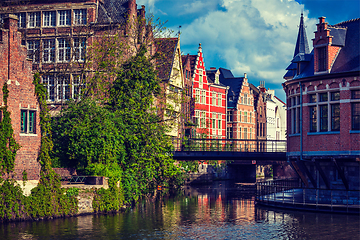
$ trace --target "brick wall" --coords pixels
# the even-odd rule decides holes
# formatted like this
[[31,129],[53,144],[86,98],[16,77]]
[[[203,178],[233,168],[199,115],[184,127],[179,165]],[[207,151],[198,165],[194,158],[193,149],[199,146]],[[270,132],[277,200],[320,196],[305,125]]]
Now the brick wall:
[[[17,153],[15,161],[15,179],[18,180],[22,179],[22,173],[25,169],[29,180],[38,180],[40,173],[40,165],[37,160],[41,139],[41,133],[39,124],[40,118],[39,106],[35,94],[35,89],[32,83],[33,77],[31,70],[32,66],[31,62],[27,60],[27,54],[26,47],[21,44],[21,33],[17,31],[17,17],[14,15],[9,15],[9,18],[5,17],[4,29],[1,30],[2,38],[0,45],[0,55],[2,56],[0,60],[0,84],[1,88],[7,81],[9,93],[8,104],[8,109],[11,115],[13,129],[15,139],[21,147]],[[31,110],[35,111],[35,130],[34,134],[20,133],[21,129],[21,110]],[[3,94],[0,90],[0,105],[3,105]]]
[[[303,103],[303,151],[351,151],[360,150],[360,134],[355,132],[351,134],[351,90],[360,84],[358,77],[347,77],[343,78],[329,79],[304,82]],[[340,91],[340,131],[317,132],[315,135],[310,132],[310,124],[309,96],[310,94],[330,92],[336,92]],[[288,151],[291,152],[300,151],[300,136],[288,136]],[[292,91],[298,88],[298,82],[288,86],[288,90]],[[287,129],[291,129],[291,117],[288,112]]]

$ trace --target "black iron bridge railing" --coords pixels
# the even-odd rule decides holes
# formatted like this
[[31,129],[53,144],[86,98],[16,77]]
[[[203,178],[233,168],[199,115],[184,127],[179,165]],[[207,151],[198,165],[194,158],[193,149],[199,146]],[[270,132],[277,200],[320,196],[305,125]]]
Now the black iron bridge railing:
[[239,139],[182,139],[174,138],[173,141],[174,151],[212,151],[245,152],[287,152],[287,147],[286,140],[261,140]]

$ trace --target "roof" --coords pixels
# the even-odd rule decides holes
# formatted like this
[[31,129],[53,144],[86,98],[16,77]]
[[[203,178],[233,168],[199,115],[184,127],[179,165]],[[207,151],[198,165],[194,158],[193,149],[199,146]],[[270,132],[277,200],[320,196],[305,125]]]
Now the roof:
[[163,80],[167,80],[170,79],[171,69],[172,71],[172,66],[179,38],[156,38],[155,41],[158,56],[156,60],[156,67],[158,71],[158,77]]
[[219,80],[219,84],[215,83],[215,76],[218,70],[216,69],[209,69],[211,70],[206,70],[206,74],[208,83],[216,86],[226,87],[226,85],[222,84]]
[[129,0],[104,0],[102,4],[100,0],[99,9],[97,23],[120,23],[122,24],[126,22],[128,10],[128,6]]
[[237,104],[239,96],[243,81],[244,77],[234,77],[231,71],[227,69],[221,68],[219,68],[220,72],[219,80],[221,84],[226,85],[224,86],[229,86],[229,89],[227,97],[228,97],[228,107],[231,108],[235,108]]
[[341,49],[335,61],[331,70],[331,73],[335,73],[355,71],[360,71],[360,44],[359,46],[360,39],[359,35],[360,33],[360,18],[354,20],[341,23],[332,27],[338,27],[342,28],[346,27],[346,33],[345,46],[341,48]]
[[[340,46],[340,50],[332,66],[330,73],[342,73],[349,72],[360,71],[360,44],[359,46],[360,38],[359,39],[360,31],[360,18],[351,20],[327,27],[330,31],[331,36],[333,36],[333,45]],[[295,69],[295,62],[302,61],[304,62],[304,66],[302,69],[300,74],[293,77],[292,79],[300,79],[314,76],[314,49],[310,54],[300,55],[295,56],[291,63],[286,70],[290,70],[284,75],[285,80],[288,77],[292,78],[292,70]]]
[[309,48],[305,27],[303,19],[303,13],[301,13],[300,23],[298,35],[295,49],[294,53],[294,57],[298,55],[300,53],[306,54],[310,53]]

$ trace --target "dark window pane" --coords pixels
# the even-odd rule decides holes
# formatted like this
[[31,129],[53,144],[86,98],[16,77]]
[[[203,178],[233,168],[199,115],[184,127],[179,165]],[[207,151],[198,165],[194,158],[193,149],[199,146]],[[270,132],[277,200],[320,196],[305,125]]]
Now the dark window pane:
[[352,99],[360,99],[360,90],[354,90],[350,93],[352,93]]
[[310,132],[316,132],[317,130],[317,107],[310,107]]
[[320,131],[325,132],[323,131],[328,131],[328,106],[326,105],[322,105],[324,106],[320,106]]
[[326,93],[322,93],[320,94],[319,95],[319,101],[321,102],[328,101],[328,94]]
[[334,101],[340,100],[340,92],[332,92],[331,95],[331,100]]
[[312,94],[310,95],[309,96],[309,102],[311,103],[315,103],[317,100],[316,94]]
[[352,130],[360,130],[360,103],[352,103]]
[[335,104],[331,105],[331,130],[334,131],[339,131],[340,129],[340,105],[338,104]]
[[26,133],[27,131],[27,111],[25,110],[21,110],[21,133]]

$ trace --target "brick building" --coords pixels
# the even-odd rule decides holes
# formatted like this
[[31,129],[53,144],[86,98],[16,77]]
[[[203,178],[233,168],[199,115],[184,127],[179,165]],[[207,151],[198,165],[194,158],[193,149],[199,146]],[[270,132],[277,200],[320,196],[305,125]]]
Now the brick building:
[[[84,84],[84,79],[89,77],[95,65],[89,65],[88,53],[95,42],[109,41],[112,37],[118,36],[116,46],[123,48],[122,56],[124,60],[131,55],[140,44],[148,40],[153,42],[152,30],[150,26],[146,26],[145,19],[145,7],[137,9],[136,0],[30,0],[23,3],[13,4],[9,1],[0,3],[0,22],[4,14],[9,13],[16,14],[19,19],[18,26],[22,36],[22,42],[27,45],[28,56],[33,62],[32,70],[41,73],[43,83],[47,86],[48,94],[48,103],[51,110],[57,112],[68,99],[77,99]],[[149,51],[152,55],[155,47],[149,42]]]
[[189,103],[189,112],[191,112],[195,126],[191,135],[194,138],[202,138],[202,137],[222,139],[226,137],[226,105],[227,87],[219,82],[219,73],[213,70],[206,71],[201,44],[199,44],[198,53],[197,55],[191,55],[183,56],[184,74],[186,79],[191,79],[192,83],[192,97],[194,100],[194,104]]
[[223,68],[219,68],[220,74],[219,78],[221,83],[229,87],[229,91],[227,99],[227,139],[245,139],[247,140],[256,139],[256,119],[254,105],[254,97],[253,92],[248,81],[246,73],[243,77],[234,77],[231,71]]
[[348,189],[359,190],[360,132],[360,55],[359,47],[360,18],[332,25],[327,24],[324,17],[320,17],[313,40],[313,49],[310,53],[303,20],[303,16],[301,16],[299,32],[293,59],[284,77],[285,81],[283,85],[287,98],[288,158],[306,186],[330,189]]
[[[22,45],[22,39],[21,34],[18,30],[18,18],[14,15],[10,14],[3,17],[4,24],[0,31],[0,85],[1,89],[7,83],[9,92],[8,103],[8,110],[11,115],[12,126],[14,130],[14,137],[16,141],[21,147],[18,151],[15,159],[14,180],[23,180],[23,171],[26,171],[29,182],[34,181],[38,181],[40,176],[40,165],[37,160],[41,142],[41,132],[39,124],[40,111],[38,102],[35,93],[35,87],[33,84],[33,76],[31,72],[32,66],[31,61],[27,57],[27,51],[26,46]],[[0,107],[4,106],[2,89],[0,90]],[[0,121],[3,115],[0,109]]]

